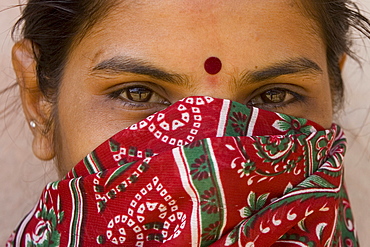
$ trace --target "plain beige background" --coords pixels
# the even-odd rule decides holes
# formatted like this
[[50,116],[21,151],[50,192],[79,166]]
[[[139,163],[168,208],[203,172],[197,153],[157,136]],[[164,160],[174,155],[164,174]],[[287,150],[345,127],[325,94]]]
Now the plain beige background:
[[[0,246],[4,243],[21,218],[33,207],[46,183],[56,178],[52,163],[41,162],[32,156],[31,145],[32,138],[27,125],[24,121],[18,98],[17,89],[0,96],[0,110],[4,107],[14,107],[13,101],[18,100],[10,116],[0,118],[0,232]],[[346,167],[346,178],[356,222],[358,232],[362,246],[370,246],[370,120],[370,41],[356,40],[356,50],[364,59],[362,69],[350,59],[345,67],[344,76],[346,87],[346,98],[344,111],[339,114],[336,120],[346,129],[349,144],[349,148],[345,163]],[[0,91],[15,82],[10,59],[10,52],[12,44],[10,36],[10,29],[19,14],[19,8],[15,8],[0,12]],[[367,11],[367,15],[370,19],[370,0],[357,0],[362,8]],[[17,0],[0,0],[0,11],[18,2]]]

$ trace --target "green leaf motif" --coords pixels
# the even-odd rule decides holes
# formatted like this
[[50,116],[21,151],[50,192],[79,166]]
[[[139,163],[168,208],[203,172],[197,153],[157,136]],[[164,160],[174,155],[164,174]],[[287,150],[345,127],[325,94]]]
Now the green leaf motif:
[[236,243],[238,239],[238,231],[239,227],[238,226],[234,228],[228,235],[225,242],[225,246],[230,246]]
[[252,211],[254,211],[256,206],[256,196],[255,192],[252,191],[248,196],[247,203],[248,201],[248,205]]
[[291,117],[287,115],[283,114],[278,114],[279,116],[287,122],[290,122],[291,121]]
[[260,195],[257,200],[257,206],[256,210],[258,210],[262,208],[266,203],[268,197],[270,193],[267,193]]
[[58,189],[59,181],[54,182],[50,183],[50,187],[54,190],[57,190]]
[[278,120],[279,121],[276,121],[273,125],[276,129],[282,132],[284,132],[290,129],[291,126],[287,122]]
[[247,218],[251,216],[252,214],[252,212],[249,207],[243,207],[243,208],[239,210],[240,214],[241,217],[243,218]]
[[[54,208],[49,208],[44,204],[42,204],[41,208],[39,208],[35,215],[39,220],[37,227],[33,233],[26,235],[27,247],[44,247],[48,246],[55,247],[60,245],[60,239],[61,235],[57,229],[57,225],[60,224],[64,216],[64,212],[55,212]],[[60,209],[60,201],[58,197],[58,204],[57,208]]]
[[301,128],[301,131],[304,133],[308,134],[313,132],[314,130],[315,129],[311,126],[303,126],[305,127]]
[[241,218],[247,218],[251,216],[256,212],[265,206],[269,193],[267,193],[260,195],[256,200],[256,193],[252,191],[248,194],[247,203],[248,205],[239,210]]
[[64,217],[64,212],[62,211],[63,212],[59,212],[58,215],[58,224],[60,224]]
[[109,143],[111,152],[118,152],[120,147],[119,143],[112,139],[108,141],[110,142]]
[[284,191],[283,195],[285,195],[289,193],[289,192],[293,190],[293,185],[289,182]]
[[284,120],[276,120],[273,125],[276,129],[282,132],[287,132],[287,134],[295,134],[300,133],[309,134],[315,131],[316,131],[314,127],[309,125],[306,126],[307,122],[307,120],[302,118],[297,118],[288,116],[284,114],[277,114]]
[[240,175],[240,178],[243,178],[245,176],[249,176],[252,172],[256,170],[256,167],[255,162],[251,161],[252,160],[247,160],[247,161],[242,163],[241,166],[243,168],[238,169],[237,173],[241,174]]
[[308,188],[315,188],[319,186],[321,188],[334,188],[336,187],[332,184],[328,182],[328,181],[321,177],[316,175],[312,175],[305,180],[299,184],[299,187]]

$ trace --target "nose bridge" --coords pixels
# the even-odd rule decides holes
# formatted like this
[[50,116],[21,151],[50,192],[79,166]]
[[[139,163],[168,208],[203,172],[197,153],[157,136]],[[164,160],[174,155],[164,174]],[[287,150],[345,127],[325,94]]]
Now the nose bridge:
[[233,87],[234,83],[225,80],[221,81],[222,80],[216,80],[214,77],[212,81],[208,78],[204,81],[199,83],[190,91],[188,96],[208,96],[216,98],[233,100],[234,101],[240,101],[238,100],[236,91]]

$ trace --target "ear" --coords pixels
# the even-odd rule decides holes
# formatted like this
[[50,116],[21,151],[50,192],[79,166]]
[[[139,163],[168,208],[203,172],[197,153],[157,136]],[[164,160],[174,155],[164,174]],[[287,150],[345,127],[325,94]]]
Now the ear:
[[347,55],[345,53],[340,57],[339,62],[339,67],[342,72],[347,59]]
[[49,121],[50,121],[52,105],[48,102],[43,94],[40,90],[38,83],[36,68],[36,62],[34,56],[33,46],[31,41],[27,40],[23,40],[14,44],[12,51],[12,60],[14,69],[17,79],[19,85],[22,102],[22,106],[28,123],[32,121],[37,125],[30,128],[33,134],[33,142],[32,144],[33,152],[40,160],[49,160],[53,159],[55,155],[53,141],[53,129],[49,129]]

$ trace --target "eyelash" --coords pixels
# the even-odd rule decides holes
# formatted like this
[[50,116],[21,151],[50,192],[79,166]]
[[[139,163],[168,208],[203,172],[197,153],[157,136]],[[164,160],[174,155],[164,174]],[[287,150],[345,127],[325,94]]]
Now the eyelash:
[[[131,85],[120,89],[113,92],[108,95],[111,99],[119,100],[125,107],[132,109],[145,109],[153,107],[164,106],[162,105],[168,106],[172,104],[162,96],[161,96],[148,86],[140,85]],[[256,90],[252,95],[251,99],[246,103],[246,105],[260,108],[268,110],[280,109],[285,107],[288,105],[300,102],[305,102],[305,97],[302,95],[286,88],[282,87],[275,86],[269,88]],[[164,100],[161,102],[149,102],[130,100],[126,95],[126,98],[122,97],[125,92],[128,93],[130,89],[142,89],[150,91],[150,95],[147,100],[150,100],[154,94],[155,96]],[[253,103],[252,101],[257,98],[261,98],[263,94],[271,91],[284,92],[285,94],[283,101],[278,103]],[[291,95],[292,99],[286,101],[286,96]]]
[[[161,96],[152,89],[148,87],[138,84],[140,85],[131,85],[120,89],[108,94],[108,97],[115,100],[119,100],[125,107],[130,107],[128,108],[133,109],[137,108],[140,109],[144,108],[145,109],[158,106],[159,105],[164,105],[169,106],[171,103],[163,97]],[[142,89],[150,91],[150,95],[148,96],[148,100],[150,100],[155,94],[155,97],[163,99],[163,101],[161,102],[142,102],[129,99],[128,94],[130,89]],[[126,98],[121,95],[125,93],[127,94]],[[139,93],[139,94],[141,98],[141,92],[137,92],[135,93]]]
[[[298,93],[283,87],[279,87],[275,86],[273,87],[261,90],[257,90],[257,91],[256,95],[251,98],[247,103],[247,105],[256,107],[268,110],[275,109],[280,109],[285,107],[291,104],[305,102],[305,96],[302,95]],[[271,91],[275,91],[284,92],[285,94],[284,100],[283,102],[275,103],[253,103],[252,100],[258,97],[262,97],[263,94],[268,92]],[[285,99],[289,96],[287,95],[291,95],[292,99],[288,100]]]

